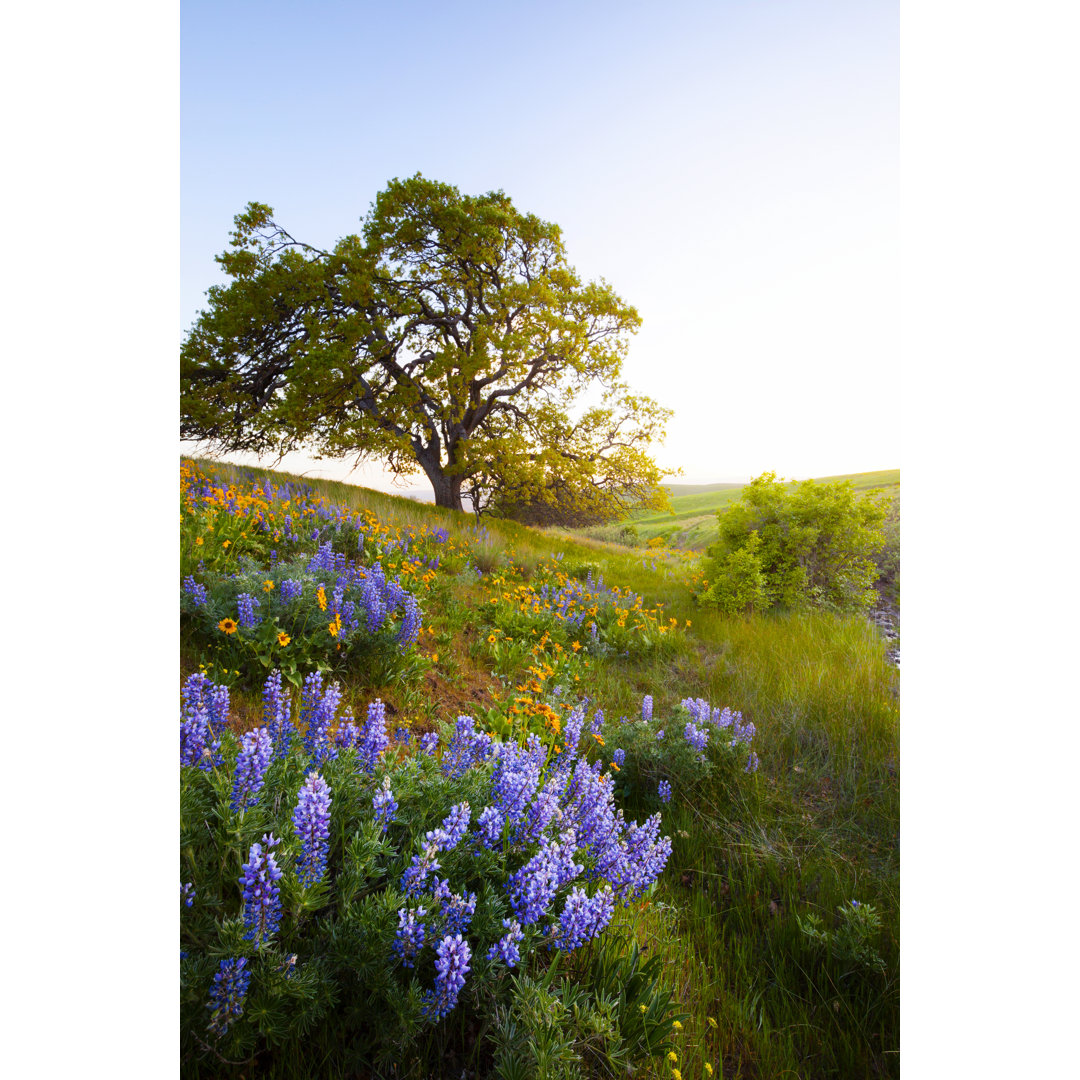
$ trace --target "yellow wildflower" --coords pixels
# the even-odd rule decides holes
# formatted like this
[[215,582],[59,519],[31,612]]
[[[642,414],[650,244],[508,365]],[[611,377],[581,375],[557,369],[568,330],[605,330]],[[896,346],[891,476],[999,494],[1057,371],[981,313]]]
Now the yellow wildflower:
[[673,1063],[677,1063],[678,1059],[677,1055],[674,1051],[670,1051],[667,1056],[668,1060]]
[[713,1076],[713,1068],[711,1064],[707,1062],[703,1064],[706,1072],[709,1076]]
[[672,1068],[672,1074],[673,1080],[682,1080],[682,1076],[680,1070],[677,1068]]
[[707,1021],[710,1026],[714,1029],[718,1028],[717,1022],[714,1018],[710,1016],[711,1017],[707,1017]]
[[232,634],[236,632],[237,628],[237,624],[232,618],[223,618],[218,625],[219,630],[220,630],[227,634]]
[[274,587],[274,582],[271,580],[266,580],[263,585],[263,590],[267,592],[271,591]]
[[286,646],[290,643],[291,639],[289,635],[283,631],[278,634],[277,640],[279,645]]
[[202,536],[196,537],[195,542],[196,546],[202,546],[204,542]]
[[227,549],[230,545],[232,541],[226,540],[223,543],[223,549]]
[[644,1004],[640,1004],[639,1006],[639,1010],[643,1015],[646,1011],[646,1007]]
[[675,1020],[672,1025],[675,1031],[680,1032],[684,1029],[681,1021]]

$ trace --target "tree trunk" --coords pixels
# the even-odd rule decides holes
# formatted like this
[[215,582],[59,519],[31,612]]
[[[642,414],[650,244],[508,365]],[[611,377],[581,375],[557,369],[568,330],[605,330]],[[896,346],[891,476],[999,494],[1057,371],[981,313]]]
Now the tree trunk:
[[458,510],[463,510],[461,495],[462,478],[458,476],[447,476],[439,459],[438,449],[429,448],[417,453],[417,459],[432,485],[437,506]]

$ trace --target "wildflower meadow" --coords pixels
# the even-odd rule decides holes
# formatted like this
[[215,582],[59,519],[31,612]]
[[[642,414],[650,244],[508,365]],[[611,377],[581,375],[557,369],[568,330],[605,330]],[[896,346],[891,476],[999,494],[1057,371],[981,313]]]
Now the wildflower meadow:
[[309,484],[269,472],[181,462],[179,869],[181,1075],[188,1076],[472,1077],[898,1075],[898,853],[895,677],[868,630],[848,615],[733,618],[699,605],[700,568],[658,548],[648,562],[615,544],[498,521],[480,528],[471,517],[341,485]]

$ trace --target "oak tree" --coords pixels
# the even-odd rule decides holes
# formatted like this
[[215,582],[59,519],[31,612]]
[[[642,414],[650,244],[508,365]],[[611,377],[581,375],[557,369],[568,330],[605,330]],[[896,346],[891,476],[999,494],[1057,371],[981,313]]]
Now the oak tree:
[[279,453],[306,447],[319,455],[382,459],[396,475],[425,472],[440,506],[461,509],[463,492],[477,509],[574,522],[580,519],[611,520],[631,505],[664,506],[662,474],[647,450],[662,437],[670,412],[621,382],[622,363],[641,317],[604,282],[583,282],[568,261],[559,227],[517,210],[501,190],[474,197],[420,175],[388,183],[363,222],[362,234],[344,236],[330,251],[299,241],[276,222],[271,207],[253,202],[236,219],[229,250],[218,257],[230,283],[209,289],[209,301],[184,342],[181,354],[181,436],[213,449]]

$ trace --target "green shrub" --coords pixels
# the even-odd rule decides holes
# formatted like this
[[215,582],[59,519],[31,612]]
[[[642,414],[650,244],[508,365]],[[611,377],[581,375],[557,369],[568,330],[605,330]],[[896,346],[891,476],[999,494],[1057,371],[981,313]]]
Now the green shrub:
[[770,471],[756,478],[742,490],[739,501],[718,513],[719,541],[708,549],[704,572],[711,585],[699,599],[731,611],[753,608],[818,606],[839,611],[856,611],[866,608],[874,599],[873,585],[880,572],[873,559],[885,543],[882,527],[886,512],[879,499],[858,495],[849,481],[824,484],[809,480],[793,486],[778,480]]

